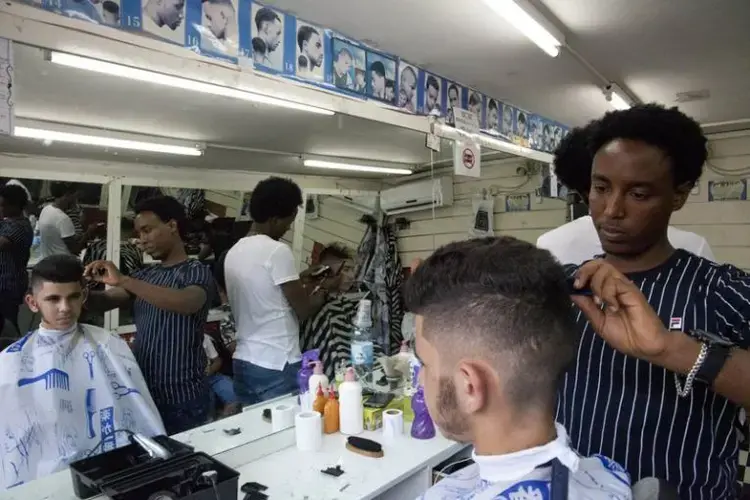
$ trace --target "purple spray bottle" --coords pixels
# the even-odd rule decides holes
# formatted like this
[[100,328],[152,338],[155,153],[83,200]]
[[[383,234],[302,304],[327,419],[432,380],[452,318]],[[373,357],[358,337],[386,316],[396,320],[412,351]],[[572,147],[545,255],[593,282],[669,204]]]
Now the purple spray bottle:
[[413,384],[418,386],[416,392],[412,397],[411,406],[414,414],[414,418],[411,429],[411,436],[416,439],[426,440],[435,437],[436,431],[434,423],[429,414],[424,395],[424,388],[418,383],[419,375],[419,365],[412,367]]
[[297,374],[297,378],[299,394],[299,401],[302,411],[309,411],[312,406],[312,398],[309,392],[309,380],[314,372],[314,362],[319,361],[320,352],[319,349],[313,349],[303,353],[302,356],[301,367]]

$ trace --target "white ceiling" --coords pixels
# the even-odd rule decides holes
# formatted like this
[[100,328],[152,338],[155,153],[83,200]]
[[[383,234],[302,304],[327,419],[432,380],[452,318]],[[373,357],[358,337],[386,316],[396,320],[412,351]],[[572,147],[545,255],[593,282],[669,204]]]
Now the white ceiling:
[[[557,59],[550,58],[496,14],[481,0],[431,0],[427,1],[379,0],[265,0],[270,4],[400,56],[415,64],[530,110],[570,125],[581,124],[610,110],[598,87],[596,78],[565,50]],[[541,11],[546,11],[567,35],[567,42],[609,80],[614,80],[641,101],[674,104],[676,92],[707,89],[712,93],[709,100],[681,105],[682,109],[703,123],[750,119],[750,1],[659,0],[534,0]]]
[[[0,138],[0,151],[55,156],[127,161],[178,166],[341,176],[346,172],[303,168],[300,156],[249,152],[248,149],[349,158],[374,162],[396,162],[414,165],[430,162],[424,134],[345,115],[331,117],[257,105],[232,99],[151,85],[55,65],[46,61],[42,50],[27,46],[15,45],[15,97],[18,117],[208,143],[204,157],[191,157],[110,151],[55,143],[47,147],[37,141],[8,138]],[[451,155],[447,143],[438,159]]]

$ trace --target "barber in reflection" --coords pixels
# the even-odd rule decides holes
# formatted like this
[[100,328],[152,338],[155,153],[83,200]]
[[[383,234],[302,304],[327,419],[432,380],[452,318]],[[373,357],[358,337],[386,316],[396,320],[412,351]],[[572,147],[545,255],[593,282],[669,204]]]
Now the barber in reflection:
[[297,387],[296,376],[301,363],[299,322],[315,314],[325,302],[326,292],[322,287],[316,287],[310,292],[304,287],[297,270],[293,253],[287,244],[279,241],[291,226],[303,201],[301,189],[291,180],[272,177],[260,182],[253,190],[250,203],[250,213],[253,223],[250,234],[235,244],[226,255],[224,267],[227,293],[236,322],[237,344],[233,362],[236,394],[242,404],[250,405],[292,392]]
[[136,207],[135,227],[143,250],[161,263],[143,269],[129,277],[122,274],[112,262],[100,260],[86,266],[85,277],[112,286],[104,292],[91,292],[88,303],[90,308],[105,311],[125,306],[132,301],[136,332],[134,352],[169,435],[179,433],[201,425],[206,421],[209,408],[209,395],[204,376],[207,360],[203,345],[203,332],[211,301],[215,293],[215,282],[208,266],[188,258],[182,237],[186,226],[184,207],[173,197],[161,196],[145,200]]

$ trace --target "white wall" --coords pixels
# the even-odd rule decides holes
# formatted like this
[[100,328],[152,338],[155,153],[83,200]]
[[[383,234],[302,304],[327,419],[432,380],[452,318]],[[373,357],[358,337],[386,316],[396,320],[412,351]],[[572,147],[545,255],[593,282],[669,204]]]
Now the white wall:
[[[702,177],[698,194],[691,195],[685,207],[673,215],[672,222],[676,227],[697,233],[705,237],[711,246],[719,262],[729,262],[750,272],[750,202],[744,201],[708,202],[708,180],[722,179],[722,176],[706,168]],[[727,170],[744,175],[732,178],[750,178],[750,133],[744,136],[712,139],[710,143],[710,155],[708,163],[723,170]]]
[[302,258],[304,264],[309,264],[314,243],[318,242],[325,245],[335,242],[341,243],[348,247],[352,252],[356,251],[362,239],[366,228],[365,224],[359,222],[363,213],[347,206],[331,196],[319,195],[318,200],[318,211],[319,217],[315,219],[307,218],[305,222]]
[[[411,228],[399,231],[399,245],[402,262],[406,265],[415,257],[426,257],[436,248],[449,242],[467,238],[472,216],[471,197],[485,188],[491,191],[507,191],[523,182],[523,177],[516,175],[516,167],[523,165],[523,160],[507,160],[482,166],[482,178],[477,180],[456,177],[454,181],[455,202],[453,206],[436,210],[434,221],[432,211],[412,213],[404,215],[411,221]],[[700,234],[707,239],[719,261],[731,263],[750,272],[750,201],[708,202],[708,181],[724,178],[706,167],[697,194],[692,194],[684,208],[673,215],[673,225]],[[504,195],[495,196],[495,208],[494,229],[496,235],[507,235],[533,242],[544,232],[565,223],[564,202],[557,200],[544,199],[540,201],[532,194],[540,181],[534,179],[525,186],[518,188],[518,193],[531,192],[531,212],[505,212]],[[709,164],[738,173],[745,168],[744,177],[750,178],[750,134],[738,137],[716,137],[710,141],[711,152]]]
[[560,200],[545,199],[537,200],[533,193],[539,185],[538,179],[534,177],[524,185],[525,177],[517,174],[516,169],[526,163],[525,159],[514,159],[482,164],[482,177],[478,179],[458,177],[454,178],[454,202],[453,206],[435,209],[434,221],[432,211],[409,213],[404,215],[411,223],[410,228],[398,231],[400,255],[404,266],[416,257],[426,257],[436,248],[449,242],[468,238],[472,222],[472,196],[481,193],[483,189],[496,193],[513,191],[514,194],[531,193],[531,212],[505,212],[505,197],[501,194],[495,195],[495,206],[494,227],[495,235],[504,235],[511,236],[534,243],[541,234],[565,222],[565,203]]

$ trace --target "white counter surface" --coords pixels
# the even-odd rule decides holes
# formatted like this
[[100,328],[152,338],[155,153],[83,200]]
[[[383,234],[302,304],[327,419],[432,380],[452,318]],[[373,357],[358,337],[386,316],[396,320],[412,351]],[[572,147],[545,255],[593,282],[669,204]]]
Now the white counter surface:
[[[359,436],[383,443],[384,458],[368,458],[345,449],[346,436],[338,434],[324,436],[323,448],[318,452],[301,452],[294,446],[282,450],[238,468],[241,474],[240,485],[252,481],[265,485],[270,499],[301,500],[367,500],[375,498],[411,476],[439,464],[468,447],[438,435],[431,440],[419,440],[411,438],[407,430],[403,437],[391,443],[384,443],[382,435],[379,431],[363,433]],[[337,478],[323,474],[319,471],[340,464],[345,473]],[[414,500],[412,496],[401,500]]]
[[[380,431],[364,432],[361,436],[383,443],[385,457],[376,459],[349,452],[345,447],[346,437],[340,434],[324,436],[322,449],[317,452],[299,452],[294,443],[294,428],[271,435],[271,425],[262,420],[262,410],[276,404],[296,402],[296,397],[285,397],[260,405],[233,417],[215,422],[174,436],[178,440],[194,446],[196,450],[205,452],[240,472],[239,487],[248,482],[255,482],[265,485],[270,499],[299,500],[368,500],[376,498],[411,500],[429,486],[432,468],[460,452],[467,450],[467,446],[446,439],[439,435],[430,440],[417,440],[410,437],[407,426],[404,436],[390,443],[384,441]],[[69,471],[65,470],[33,482],[0,493],[0,500],[75,500]],[[340,464],[345,473],[338,478],[322,474],[320,470]],[[229,436],[223,430],[240,427],[241,435]],[[237,499],[241,500],[245,496],[240,492]]]

